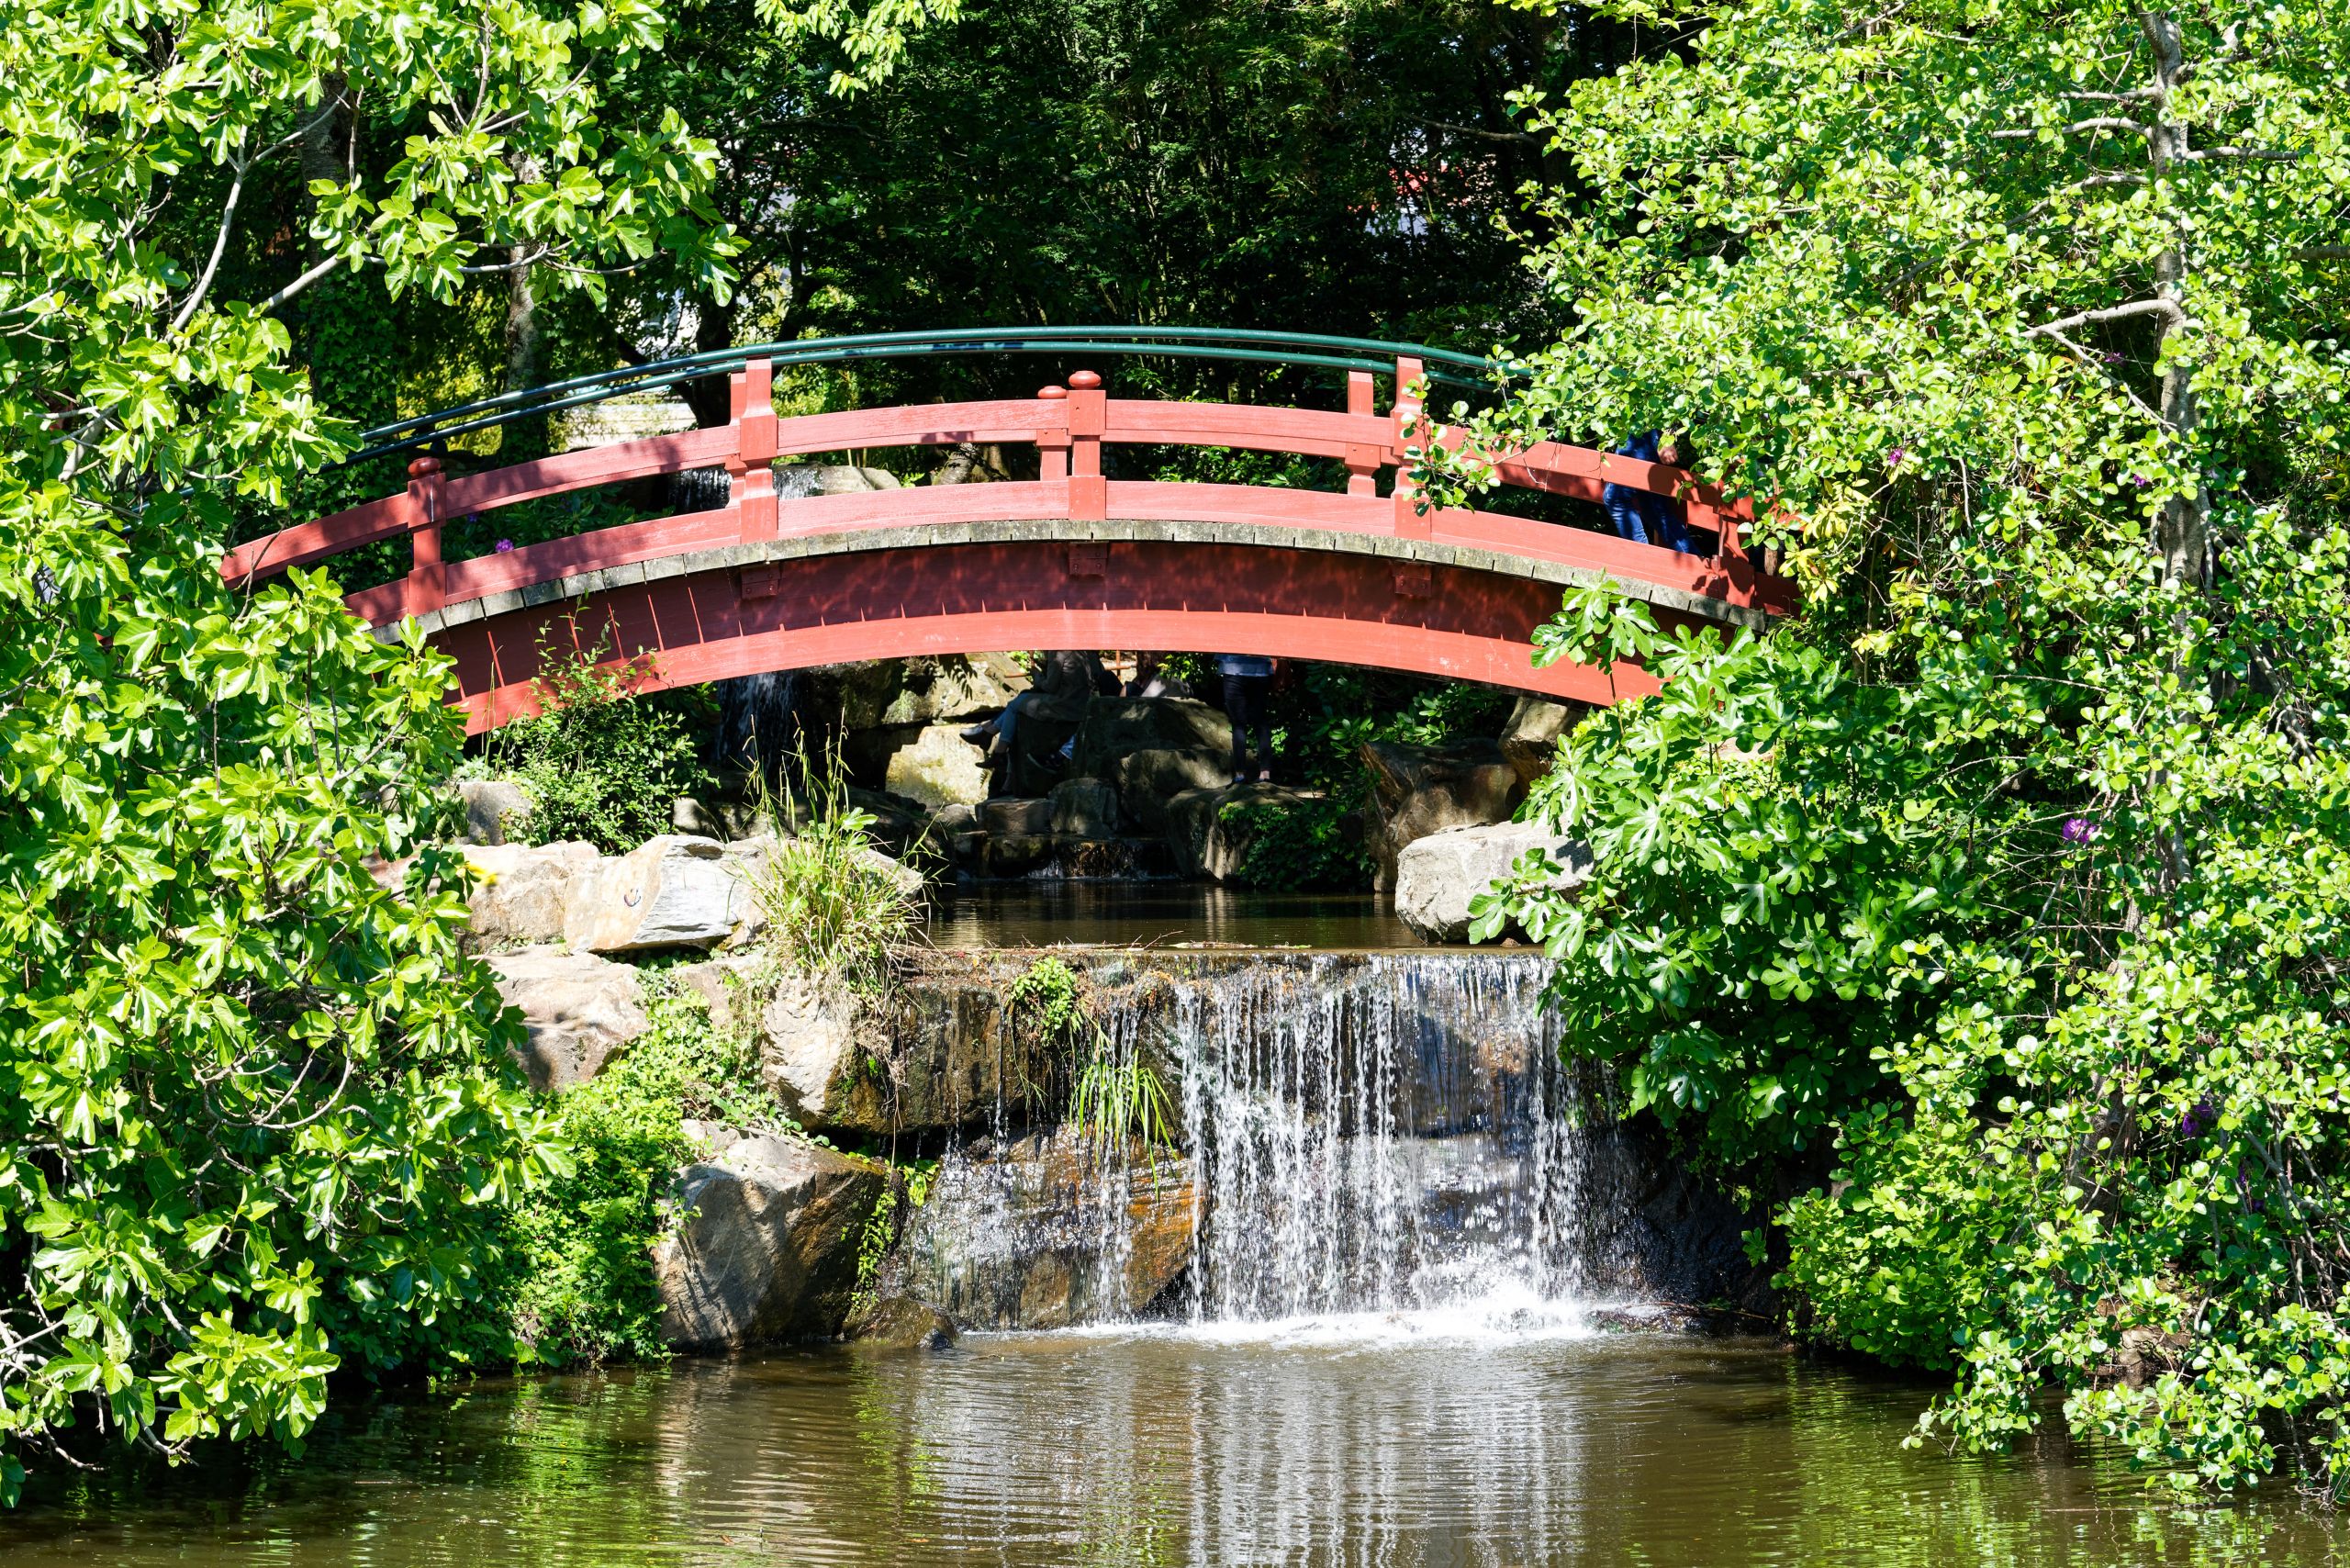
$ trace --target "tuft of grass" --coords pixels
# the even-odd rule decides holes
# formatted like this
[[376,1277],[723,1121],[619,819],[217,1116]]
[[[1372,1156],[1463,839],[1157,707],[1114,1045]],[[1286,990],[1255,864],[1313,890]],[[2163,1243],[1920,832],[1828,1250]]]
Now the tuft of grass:
[[1099,1158],[1139,1147],[1155,1167],[1159,1151],[1174,1147],[1169,1096],[1156,1071],[1136,1053],[1121,1061],[1110,1036],[1097,1026],[1090,1057],[1076,1069],[1067,1121]]
[[844,766],[836,753],[828,753],[821,768],[801,756],[800,772],[805,782],[804,812],[793,812],[773,793],[765,798],[765,813],[775,828],[778,846],[751,877],[750,891],[766,922],[763,936],[774,958],[801,974],[870,993],[886,988],[892,953],[912,938],[918,918],[919,896],[903,886],[872,832],[878,819],[849,801]]

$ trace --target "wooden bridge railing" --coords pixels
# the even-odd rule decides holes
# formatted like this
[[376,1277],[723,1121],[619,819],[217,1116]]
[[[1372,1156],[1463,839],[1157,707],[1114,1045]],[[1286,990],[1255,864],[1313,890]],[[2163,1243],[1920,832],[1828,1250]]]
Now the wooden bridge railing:
[[[464,476],[449,476],[435,455],[414,458],[405,491],[241,545],[221,562],[231,580],[245,581],[405,533],[413,546],[406,577],[352,596],[352,608],[375,624],[588,570],[807,533],[954,520],[1222,516],[1460,543],[1539,559],[1558,557],[1559,526],[1487,514],[1425,510],[1410,468],[1429,444],[1462,442],[1463,432],[1428,422],[1417,396],[1424,366],[1410,356],[1393,361],[1397,398],[1385,415],[1376,411],[1373,374],[1348,370],[1345,410],[1109,398],[1098,375],[1082,370],[1027,398],[876,408],[783,418],[772,408],[772,362],[755,356],[732,375],[732,418],[727,425],[606,444]],[[1693,527],[1717,535],[1718,554],[1695,560],[1656,546],[1619,543],[1628,569],[1752,609],[1789,609],[1787,584],[1760,575],[1740,548],[1741,526],[1753,513],[1679,469],[1571,445],[1544,442],[1498,464],[1503,483],[1595,502],[1606,482],[1677,498]],[[448,522],[532,500],[623,481],[721,467],[731,476],[725,507],[619,526],[453,564],[442,558],[441,532]],[[965,444],[1033,444],[1039,450],[1039,480],[782,501],[771,468],[778,457],[896,446]],[[1111,482],[1104,475],[1104,443],[1179,444],[1297,454],[1341,463],[1348,476],[1344,496],[1260,487]],[[1397,470],[1389,498],[1376,494],[1381,469]]]

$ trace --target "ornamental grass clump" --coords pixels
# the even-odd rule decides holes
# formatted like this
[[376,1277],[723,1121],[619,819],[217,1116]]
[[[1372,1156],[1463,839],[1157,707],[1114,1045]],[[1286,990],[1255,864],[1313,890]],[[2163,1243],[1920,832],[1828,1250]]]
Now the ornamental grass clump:
[[774,958],[792,972],[870,993],[886,988],[893,953],[912,939],[920,920],[920,899],[901,865],[884,853],[872,831],[878,819],[849,801],[843,766],[836,754],[827,753],[820,765],[799,759],[805,794],[797,803],[771,794],[765,813],[776,828],[777,845],[749,874],[751,894],[763,922],[762,935]]

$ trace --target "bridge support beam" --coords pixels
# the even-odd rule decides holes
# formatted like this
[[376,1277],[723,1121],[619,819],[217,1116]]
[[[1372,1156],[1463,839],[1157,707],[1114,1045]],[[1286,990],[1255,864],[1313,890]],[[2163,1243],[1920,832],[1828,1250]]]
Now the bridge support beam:
[[1558,587],[1513,576],[1438,565],[1404,581],[1393,562],[1377,556],[1209,543],[1106,541],[1084,575],[1073,574],[1069,543],[1044,541],[862,551],[703,570],[621,586],[450,626],[432,636],[456,661],[468,730],[479,733],[536,711],[541,638],[591,649],[599,640],[641,660],[642,689],[652,690],[761,672],[886,657],[999,650],[1126,648],[1207,654],[1237,651],[1361,666],[1511,687],[1558,699],[1602,704],[1657,690],[1653,678],[1627,666],[1607,674],[1568,663],[1537,669],[1528,658],[1531,632],[1557,610]]

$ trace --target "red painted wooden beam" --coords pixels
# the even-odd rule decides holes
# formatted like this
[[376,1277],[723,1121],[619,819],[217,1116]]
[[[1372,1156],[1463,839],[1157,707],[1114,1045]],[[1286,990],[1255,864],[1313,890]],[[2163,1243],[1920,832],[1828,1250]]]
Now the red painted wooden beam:
[[1555,585],[1443,566],[1416,570],[1383,557],[1231,544],[1120,542],[1084,546],[1080,560],[1066,542],[928,547],[816,556],[694,573],[513,611],[437,633],[434,643],[454,656],[469,730],[478,733],[536,711],[542,639],[591,648],[599,640],[639,660],[640,689],[654,690],[759,672],[913,655],[994,650],[1131,648],[1201,653],[1240,652],[1349,664],[1499,685],[1598,704],[1658,689],[1645,671],[1620,666],[1612,676],[1578,665],[1532,666],[1530,633],[1557,609]]

